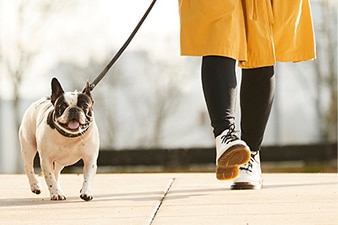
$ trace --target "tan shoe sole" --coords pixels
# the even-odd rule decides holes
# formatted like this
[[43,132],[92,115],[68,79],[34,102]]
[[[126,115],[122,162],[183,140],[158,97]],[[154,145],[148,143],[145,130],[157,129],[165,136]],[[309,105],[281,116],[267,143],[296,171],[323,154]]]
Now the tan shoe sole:
[[244,145],[234,145],[228,150],[219,158],[218,163],[216,170],[216,176],[218,180],[230,180],[236,178],[239,174],[239,166],[244,164],[248,162],[250,159],[250,151],[248,147]]

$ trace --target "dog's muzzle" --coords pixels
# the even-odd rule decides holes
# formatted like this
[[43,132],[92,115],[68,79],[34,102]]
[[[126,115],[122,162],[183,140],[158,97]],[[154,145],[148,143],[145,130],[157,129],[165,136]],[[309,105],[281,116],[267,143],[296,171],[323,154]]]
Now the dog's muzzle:
[[82,124],[78,121],[74,119],[65,124],[61,124],[55,121],[55,114],[54,110],[50,112],[48,116],[47,123],[52,129],[56,129],[60,134],[66,137],[71,138],[78,137],[84,134],[89,128],[91,124],[91,121],[89,121],[84,124]]

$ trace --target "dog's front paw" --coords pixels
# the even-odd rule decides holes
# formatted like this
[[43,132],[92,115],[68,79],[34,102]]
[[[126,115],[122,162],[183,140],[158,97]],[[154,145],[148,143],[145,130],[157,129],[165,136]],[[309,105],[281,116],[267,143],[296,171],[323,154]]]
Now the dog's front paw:
[[82,194],[81,193],[80,198],[83,199],[85,201],[90,201],[94,198],[93,197],[92,195]]
[[83,191],[83,189],[81,189],[80,192],[81,193],[80,198],[84,200],[85,201],[91,201],[93,198],[93,196],[90,191]]
[[31,184],[31,191],[36,194],[37,194],[37,195],[41,193],[41,187],[39,183],[33,183],[35,184]]
[[64,195],[62,191],[58,190],[59,191],[51,192],[50,193],[50,200],[56,201],[61,200],[66,200],[66,196]]
[[56,201],[59,200],[66,200],[66,197],[62,194],[51,194],[51,200],[55,201],[54,200]]

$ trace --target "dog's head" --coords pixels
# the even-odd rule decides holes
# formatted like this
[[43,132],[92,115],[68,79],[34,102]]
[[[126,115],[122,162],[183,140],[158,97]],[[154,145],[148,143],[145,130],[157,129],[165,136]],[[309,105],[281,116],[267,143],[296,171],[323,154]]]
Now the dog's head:
[[52,91],[50,100],[54,107],[53,111],[50,115],[48,119],[48,123],[51,127],[56,129],[65,136],[70,137],[75,137],[79,136],[83,134],[87,131],[91,124],[93,120],[93,111],[92,107],[94,102],[91,96],[90,90],[89,83],[87,82],[82,92],[75,91],[73,92],[65,92],[56,78],[53,78],[51,83]]

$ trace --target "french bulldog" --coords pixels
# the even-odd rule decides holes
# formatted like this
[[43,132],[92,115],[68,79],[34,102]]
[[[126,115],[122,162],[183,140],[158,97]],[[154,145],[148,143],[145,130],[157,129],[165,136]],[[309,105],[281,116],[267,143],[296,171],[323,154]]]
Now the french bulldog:
[[92,181],[97,169],[97,160],[99,152],[99,132],[94,118],[93,107],[93,100],[90,91],[89,83],[87,82],[82,92],[65,92],[56,78],[53,78],[51,84],[52,93],[50,97],[42,98],[31,105],[24,114],[22,122],[19,131],[19,137],[21,149],[21,153],[24,161],[24,168],[29,180],[31,191],[36,194],[41,194],[41,186],[35,176],[33,164],[34,158],[38,151],[40,159],[40,163],[43,174],[50,193],[51,200],[65,200],[66,198],[60,186],[59,179],[62,169],[66,166],[71,165],[82,159],[84,164],[83,172],[84,178],[83,184],[80,193],[80,198],[88,202],[93,199],[91,187]]

